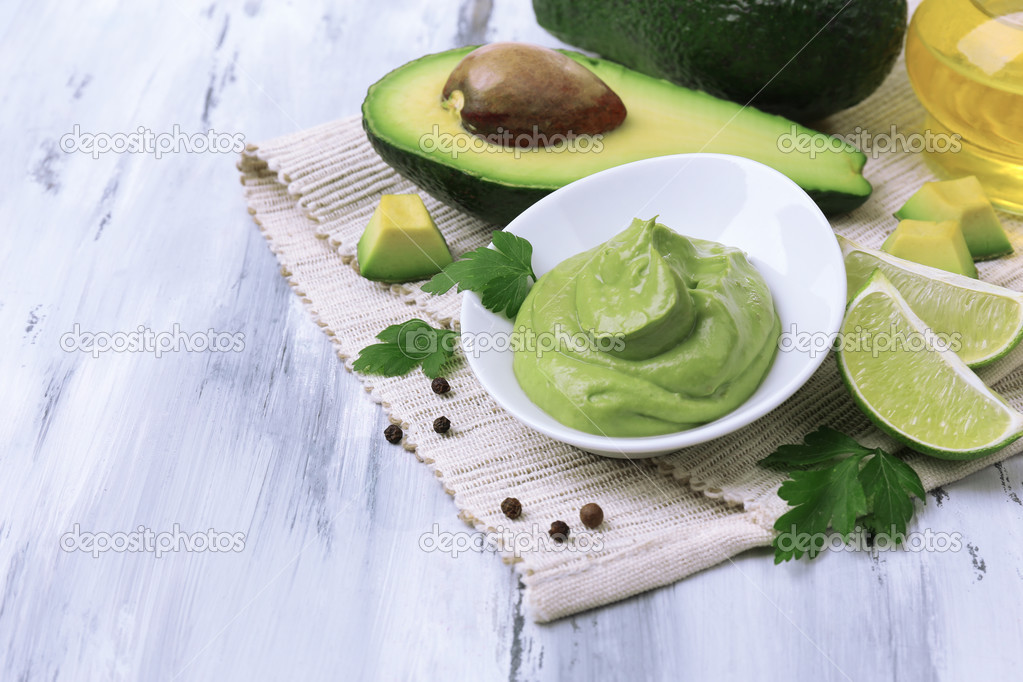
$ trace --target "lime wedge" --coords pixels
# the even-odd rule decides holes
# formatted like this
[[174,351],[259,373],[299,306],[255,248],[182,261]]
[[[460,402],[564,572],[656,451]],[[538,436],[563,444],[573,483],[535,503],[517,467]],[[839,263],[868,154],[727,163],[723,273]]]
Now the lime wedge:
[[1023,294],[1005,288],[902,259],[880,251],[862,247],[849,240],[838,236],[845,259],[849,297],[853,298],[875,270],[879,269],[896,288],[914,312],[934,331],[953,337],[953,349],[969,367],[979,367],[990,363],[1005,355],[1023,339]]
[[917,450],[945,459],[972,459],[1003,447],[1023,434],[1023,417],[994,392],[953,352],[941,344],[936,335],[910,308],[906,301],[882,272],[876,271],[850,303],[841,331],[838,359],[840,371],[855,401],[879,428]]

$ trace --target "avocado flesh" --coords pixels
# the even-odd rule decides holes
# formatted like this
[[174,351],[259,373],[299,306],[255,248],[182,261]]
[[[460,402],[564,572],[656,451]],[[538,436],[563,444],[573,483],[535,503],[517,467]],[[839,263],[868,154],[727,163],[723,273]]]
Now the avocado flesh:
[[978,274],[958,222],[954,221],[944,221],[936,222],[907,219],[902,221],[882,245],[882,250],[896,257],[977,279]]
[[406,282],[424,279],[438,273],[453,260],[445,241],[418,194],[383,195],[357,246],[357,257],[361,275],[368,279],[387,282]]
[[977,178],[972,175],[960,179],[925,183],[895,214],[895,218],[933,221],[954,220],[959,223],[973,260],[985,260],[1013,253],[1013,248],[1003,227]]
[[[847,211],[863,204],[872,189],[860,172],[867,158],[852,146],[777,117],[643,75],[613,63],[570,52],[564,53],[595,73],[622,99],[629,113],[622,125],[599,138],[578,140],[556,147],[517,150],[487,143],[463,130],[456,109],[442,105],[441,91],[451,71],[473,46],[427,56],[396,69],[370,88],[363,106],[363,123],[372,144],[384,160],[439,199],[492,223],[505,224],[545,195],[577,179],[628,162],[676,153],[707,152],[740,155],[766,164],[790,177],[813,197],[827,214]],[[807,136],[833,148],[815,152],[794,150],[782,143],[794,134]]]

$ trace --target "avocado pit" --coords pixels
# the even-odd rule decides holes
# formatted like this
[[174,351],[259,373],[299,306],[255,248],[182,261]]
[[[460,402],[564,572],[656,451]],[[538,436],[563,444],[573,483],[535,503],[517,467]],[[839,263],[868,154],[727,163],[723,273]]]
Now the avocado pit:
[[516,148],[544,147],[557,145],[579,136],[604,134],[616,128],[624,121],[627,112],[623,101],[595,74],[564,54],[544,47],[520,43],[503,42],[483,46],[471,52],[458,63],[443,86],[442,97],[445,106],[458,112],[465,130],[491,143]]

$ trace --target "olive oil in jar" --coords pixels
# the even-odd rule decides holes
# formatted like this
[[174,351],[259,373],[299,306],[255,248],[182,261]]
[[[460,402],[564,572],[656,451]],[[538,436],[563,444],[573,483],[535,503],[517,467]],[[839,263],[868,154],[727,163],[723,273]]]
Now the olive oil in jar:
[[932,134],[944,136],[944,141],[925,150],[928,163],[943,177],[977,175],[994,204],[1006,210],[1023,213],[1023,0],[924,0],[913,16],[906,40],[906,64],[910,80],[918,97],[928,113],[926,126]]

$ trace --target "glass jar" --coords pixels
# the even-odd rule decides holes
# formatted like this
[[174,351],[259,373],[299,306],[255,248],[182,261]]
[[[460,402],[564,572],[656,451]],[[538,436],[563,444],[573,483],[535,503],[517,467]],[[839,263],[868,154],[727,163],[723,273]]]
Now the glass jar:
[[1023,214],[1023,0],[924,0],[912,17],[906,40],[906,67],[914,90],[928,113],[926,128],[940,143],[927,145],[924,153],[929,164],[939,176],[950,178],[976,174],[995,206]]

